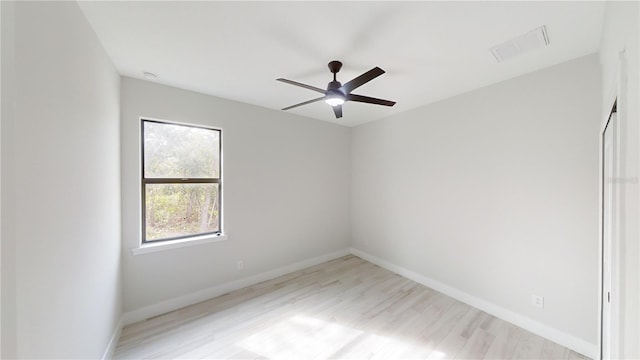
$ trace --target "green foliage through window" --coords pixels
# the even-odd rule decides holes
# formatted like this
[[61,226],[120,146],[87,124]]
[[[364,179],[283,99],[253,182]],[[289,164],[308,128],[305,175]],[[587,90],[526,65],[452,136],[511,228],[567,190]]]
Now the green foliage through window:
[[143,146],[143,175],[142,179],[143,193],[143,242],[183,238],[190,236],[220,232],[220,189],[221,185],[220,172],[220,130],[147,120],[142,121]]

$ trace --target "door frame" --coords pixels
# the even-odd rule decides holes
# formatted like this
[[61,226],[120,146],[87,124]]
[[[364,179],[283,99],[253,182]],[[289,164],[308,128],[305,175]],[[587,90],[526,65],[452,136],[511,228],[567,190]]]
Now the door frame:
[[[604,357],[603,350],[604,338],[604,299],[605,295],[604,282],[604,241],[605,231],[604,224],[605,216],[604,207],[606,202],[605,195],[606,177],[604,165],[605,159],[605,133],[609,128],[614,114],[616,114],[616,123],[618,118],[617,109],[617,97],[616,97],[610,110],[600,134],[600,205],[599,209],[600,213],[600,234],[599,249],[600,255],[599,259],[600,263],[599,270],[599,297],[598,304],[599,310],[598,325],[598,333],[599,347],[598,356],[602,360]],[[616,215],[611,225],[613,227],[614,239],[611,240],[611,247],[609,263],[613,265],[611,271],[611,279],[610,288],[612,293],[616,290],[615,296],[611,297],[611,308],[616,310],[609,313],[612,324],[609,333],[610,339],[609,343],[611,358],[617,358],[619,347],[618,339],[619,339],[620,282],[620,240],[617,234],[619,234],[619,223]],[[613,137],[614,141],[614,174],[619,168],[619,126],[615,124]],[[619,203],[618,194],[618,190],[614,182],[613,199],[613,210],[614,214],[618,213],[617,208]]]

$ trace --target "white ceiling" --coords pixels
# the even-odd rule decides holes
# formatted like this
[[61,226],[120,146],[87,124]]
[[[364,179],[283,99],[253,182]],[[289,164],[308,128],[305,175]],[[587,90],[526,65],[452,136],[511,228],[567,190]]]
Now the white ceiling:
[[[344,83],[377,65],[388,72],[358,89],[353,93],[397,101],[393,108],[349,102],[343,106],[344,118],[336,120],[328,104],[318,102],[289,111],[300,115],[352,126],[384,117],[598,51],[604,13],[604,2],[397,2],[195,2],[173,1],[166,2],[92,1],[79,4],[121,74],[141,79],[144,71],[156,73],[160,83],[274,109],[278,109],[317,97],[315,92],[275,81],[280,77],[324,88],[332,78],[326,64],[334,58],[345,63],[337,78]],[[551,45],[498,64],[488,49],[542,25],[546,25]]]

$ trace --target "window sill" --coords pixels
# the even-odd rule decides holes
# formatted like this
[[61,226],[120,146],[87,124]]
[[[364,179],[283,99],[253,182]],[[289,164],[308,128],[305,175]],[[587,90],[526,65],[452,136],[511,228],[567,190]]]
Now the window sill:
[[223,234],[219,235],[206,235],[194,237],[187,239],[174,240],[153,244],[145,244],[131,250],[134,256],[139,255],[162,251],[179,248],[193,246],[203,244],[216,242],[228,240],[228,234]]

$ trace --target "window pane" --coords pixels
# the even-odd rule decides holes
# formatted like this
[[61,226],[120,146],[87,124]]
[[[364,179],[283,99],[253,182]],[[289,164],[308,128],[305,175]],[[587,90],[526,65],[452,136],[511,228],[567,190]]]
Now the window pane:
[[219,178],[219,152],[220,146],[218,130],[206,129],[172,124],[149,122],[143,122],[144,130],[144,177],[149,178]]
[[146,184],[145,189],[146,204],[145,217],[146,241],[200,234],[219,231],[218,183],[206,184]]

